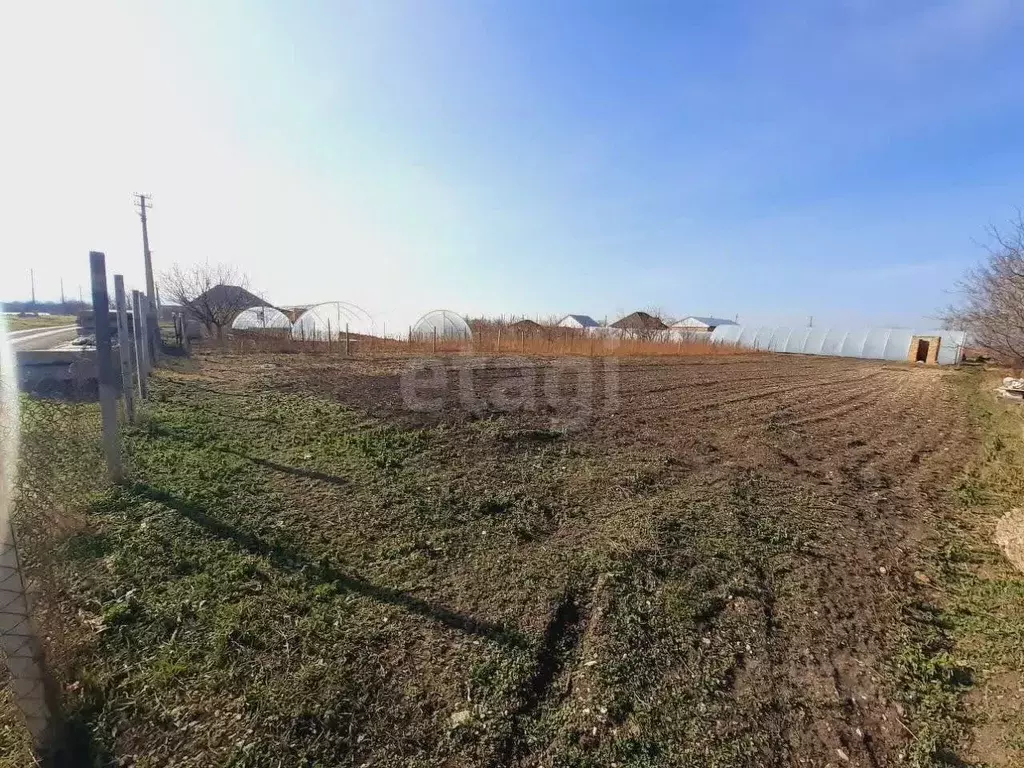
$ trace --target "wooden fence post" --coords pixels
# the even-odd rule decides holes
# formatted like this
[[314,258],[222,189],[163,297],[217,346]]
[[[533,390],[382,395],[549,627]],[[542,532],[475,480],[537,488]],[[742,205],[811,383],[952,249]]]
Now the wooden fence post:
[[432,349],[432,353],[436,355],[437,349],[437,330],[434,326],[432,337],[433,335]]
[[350,338],[349,325],[350,324],[346,323],[345,328],[345,356],[348,357],[350,356]]
[[108,474],[112,482],[118,482],[123,478],[117,420],[117,397],[112,358],[109,298],[106,281],[105,256],[102,252],[90,252],[90,263],[96,349],[96,369],[101,410],[103,442]]
[[499,326],[497,330],[496,350],[496,354],[500,354],[501,348],[501,327]]
[[134,381],[133,376],[135,355],[134,354],[134,345],[128,330],[126,305],[123,275],[114,275],[115,289],[115,300],[117,315],[118,342],[122,385],[122,397],[124,402],[126,418],[129,423],[135,423],[134,392]]
[[328,317],[327,324],[327,347],[328,353],[330,353],[332,344],[332,328],[331,323]]
[[139,290],[132,290],[134,344],[136,355],[136,370],[140,403],[148,397],[148,387],[146,354],[148,346],[145,333],[144,312],[141,294]]

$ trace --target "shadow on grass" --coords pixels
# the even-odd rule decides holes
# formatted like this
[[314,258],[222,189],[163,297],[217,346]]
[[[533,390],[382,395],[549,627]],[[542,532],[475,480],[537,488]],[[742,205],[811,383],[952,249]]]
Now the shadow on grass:
[[280,426],[283,422],[279,419],[252,416],[244,414],[234,414],[216,410],[211,408],[206,410],[210,413],[225,418],[238,421],[243,421],[267,424],[273,426]]
[[342,477],[314,470],[306,469],[278,463],[270,460],[252,456],[232,449],[218,448],[217,450],[251,462],[257,465],[276,471],[296,476],[320,481],[336,485],[346,485],[350,482]]
[[175,343],[168,342],[167,340],[161,340],[161,354],[168,357],[181,358],[187,358],[189,355],[182,345]]
[[195,393],[210,394],[220,397],[250,399],[255,395],[270,392],[278,392],[287,390],[296,387],[296,382],[289,380],[274,384],[262,383],[257,387],[251,385],[238,391],[225,391],[189,380],[185,381],[172,378],[164,378],[161,383],[175,386],[189,394]]
[[490,640],[506,646],[524,649],[530,648],[533,644],[517,630],[502,625],[475,619],[395,589],[374,584],[359,577],[344,573],[323,559],[317,562],[290,548],[269,542],[262,538],[211,516],[203,507],[146,484],[139,483],[130,487],[131,491],[145,498],[161,503],[188,518],[218,538],[229,540],[247,551],[264,557],[281,570],[299,573],[316,584],[333,584],[341,590],[358,594],[402,608],[435,621],[447,627]]
[[[306,469],[283,464],[267,459],[251,456],[245,453],[228,448],[213,446],[215,450],[243,459],[259,466],[279,472],[340,486],[350,484],[346,478],[315,470]],[[151,434],[171,439],[195,444],[195,441],[191,441],[179,434],[159,424],[153,423],[149,428]],[[251,419],[257,422],[261,419]]]
[[95,724],[99,718],[102,710],[102,703],[97,699],[66,715],[57,724],[58,730],[52,747],[44,753],[42,765],[54,768],[84,768],[88,766],[105,766],[117,764],[115,757],[108,747],[97,739]]

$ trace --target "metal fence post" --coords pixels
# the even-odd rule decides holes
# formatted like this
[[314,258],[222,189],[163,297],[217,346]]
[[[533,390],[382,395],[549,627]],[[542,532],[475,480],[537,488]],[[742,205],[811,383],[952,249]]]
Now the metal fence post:
[[102,433],[108,473],[112,482],[119,482],[123,477],[117,423],[117,399],[111,351],[110,311],[105,268],[105,255],[100,252],[90,252],[90,261],[96,349],[96,367],[102,419]]
[[132,295],[134,334],[134,345],[136,353],[136,370],[140,403],[148,397],[148,390],[146,354],[148,344],[145,333],[144,310],[140,291],[133,289]]
[[125,407],[126,416],[129,423],[135,423],[133,369],[134,371],[134,346],[128,330],[126,305],[123,275],[114,275],[115,289],[115,301],[117,313],[118,344],[122,383],[122,395]]

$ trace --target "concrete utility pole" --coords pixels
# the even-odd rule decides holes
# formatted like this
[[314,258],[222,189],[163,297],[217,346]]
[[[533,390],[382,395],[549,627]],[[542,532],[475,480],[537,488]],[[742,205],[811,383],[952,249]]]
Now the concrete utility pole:
[[31,296],[31,305],[33,310],[35,309],[36,301],[35,289],[34,282],[34,270],[30,269]]
[[144,262],[146,285],[146,295],[148,299],[148,304],[152,307],[155,294],[151,254],[149,246],[148,233],[147,210],[152,207],[151,196],[137,193],[134,197],[134,202],[140,216],[142,228]]
[[64,289],[63,283],[63,279],[60,277],[61,299],[61,309],[62,313],[66,314],[66,305]]
[[103,441],[109,478],[113,482],[119,482],[123,476],[117,422],[117,391],[112,360],[110,317],[110,310],[105,267],[105,255],[101,252],[90,252],[90,259],[93,311],[95,330],[96,366],[100,404]]
[[142,227],[144,263],[146,283],[145,304],[144,309],[148,323],[148,331],[152,335],[148,337],[150,360],[154,359],[158,350],[159,340],[159,329],[155,296],[155,288],[152,264],[152,257],[149,245],[148,232],[147,210],[152,207],[151,195],[135,193],[134,198],[135,205],[140,215]]
[[115,301],[117,316],[117,334],[121,375],[121,392],[128,424],[135,424],[134,395],[134,345],[127,321],[127,303],[122,275],[115,275]]
[[144,301],[139,290],[132,290],[133,327],[136,365],[136,380],[138,387],[139,407],[148,396],[148,369],[146,356],[148,348],[145,338],[145,329]]

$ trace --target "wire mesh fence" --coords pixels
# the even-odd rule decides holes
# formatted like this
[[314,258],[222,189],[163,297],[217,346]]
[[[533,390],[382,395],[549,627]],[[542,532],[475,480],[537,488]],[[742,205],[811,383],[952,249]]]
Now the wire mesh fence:
[[[5,508],[10,517],[4,520],[0,546],[0,649],[6,694],[0,701],[0,719],[9,722],[6,732],[19,754],[33,744],[42,746],[49,741],[62,687],[67,681],[60,678],[76,645],[74,617],[63,615],[68,609],[62,601],[66,579],[61,560],[65,541],[88,527],[87,511],[91,499],[109,485],[105,470],[99,405],[88,392],[66,393],[60,398],[20,394],[13,403],[9,397],[0,401],[0,429],[4,451],[4,482],[8,485]],[[19,718],[30,738],[16,738]]]
[[128,354],[134,349],[145,351],[149,344],[144,318],[135,311],[130,333],[122,277],[115,276],[117,314],[111,320],[103,253],[89,253],[93,280],[93,335],[86,334],[80,321],[78,331],[81,346],[14,352],[20,339],[9,336],[0,316],[0,686],[0,767],[11,753],[16,765],[28,765],[60,744],[59,719],[61,696],[76,648],[89,634],[64,597],[70,578],[65,551],[72,537],[89,529],[89,508],[95,496],[123,477],[120,455],[120,431],[139,417],[130,397],[136,387],[144,395],[149,356]]

